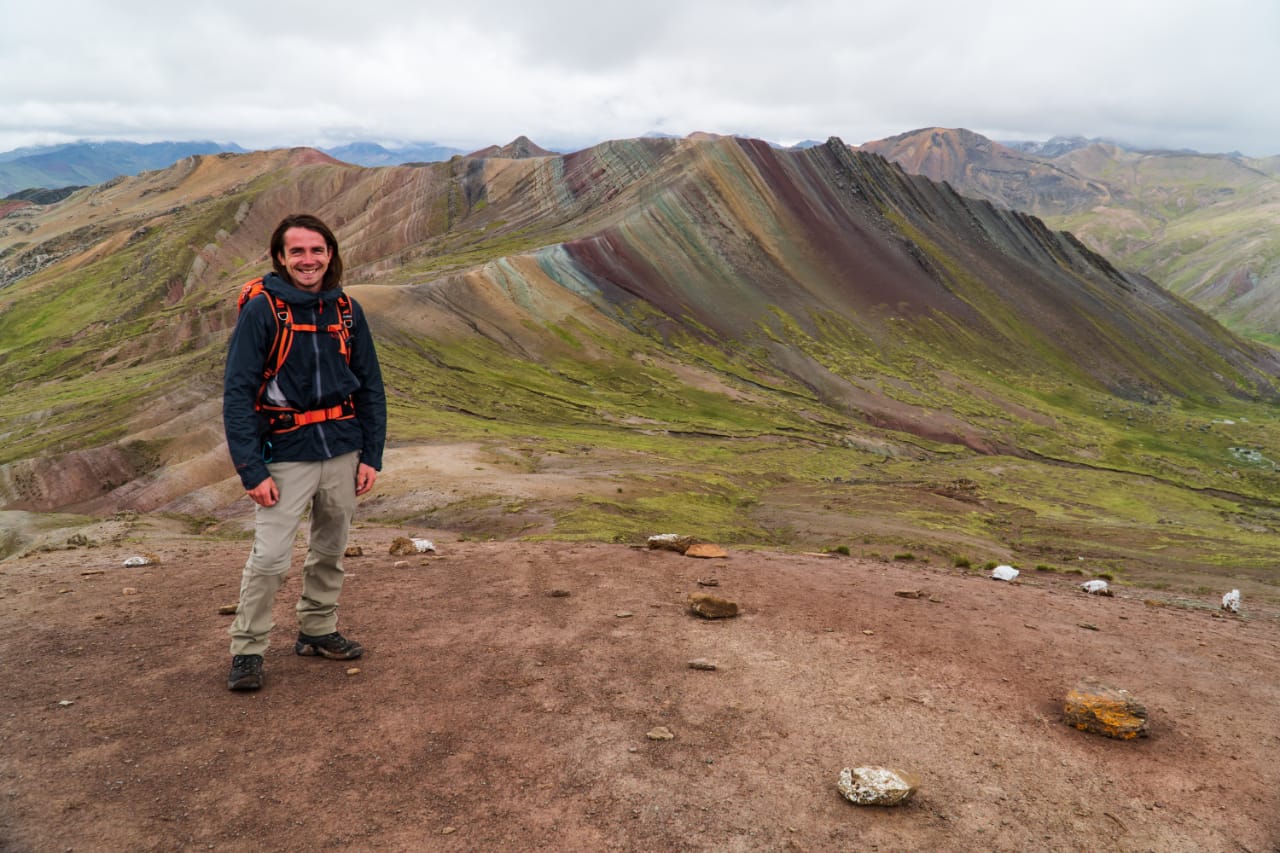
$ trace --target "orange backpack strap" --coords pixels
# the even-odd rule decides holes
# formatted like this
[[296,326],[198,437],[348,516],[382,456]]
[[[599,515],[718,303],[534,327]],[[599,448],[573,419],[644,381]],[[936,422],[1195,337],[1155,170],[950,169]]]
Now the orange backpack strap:
[[[340,352],[346,362],[350,364],[351,356],[348,344],[354,323],[354,314],[350,297],[343,293],[337,297],[338,322],[329,324],[323,327],[315,325],[290,322],[287,334],[291,345],[293,332],[328,333],[338,341]],[[283,364],[283,356],[278,363]],[[283,349],[284,354],[287,355],[287,349]],[[283,305],[287,312],[288,306]]]
[[291,348],[295,326],[292,322],[292,313],[288,304],[282,300],[277,300],[264,286],[263,277],[258,277],[247,282],[243,285],[237,301],[238,311],[242,311],[247,303],[259,295],[263,295],[268,299],[275,322],[275,333],[264,364],[264,388],[267,381],[280,371]]

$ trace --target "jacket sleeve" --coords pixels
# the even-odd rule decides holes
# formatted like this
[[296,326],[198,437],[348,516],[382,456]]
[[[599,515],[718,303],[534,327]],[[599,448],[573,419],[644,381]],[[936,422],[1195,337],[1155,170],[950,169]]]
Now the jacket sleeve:
[[255,408],[256,399],[262,383],[267,353],[274,336],[273,320],[268,299],[262,295],[250,301],[241,311],[230,341],[224,373],[223,408],[224,427],[229,453],[245,490],[252,489],[270,476],[264,460],[262,438],[258,414]]
[[362,430],[362,442],[361,461],[380,471],[386,438],[387,419],[385,394],[380,367],[372,335],[362,308],[353,299],[354,326],[350,343],[351,351],[350,368],[360,382],[361,387],[352,396],[357,418]]

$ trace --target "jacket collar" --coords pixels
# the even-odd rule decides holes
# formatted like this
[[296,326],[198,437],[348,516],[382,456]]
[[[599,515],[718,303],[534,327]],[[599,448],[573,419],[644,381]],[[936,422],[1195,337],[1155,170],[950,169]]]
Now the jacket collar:
[[321,302],[329,303],[335,300],[343,293],[341,288],[316,293],[300,290],[274,272],[270,272],[263,277],[263,286],[275,296],[292,305],[301,306],[314,306]]

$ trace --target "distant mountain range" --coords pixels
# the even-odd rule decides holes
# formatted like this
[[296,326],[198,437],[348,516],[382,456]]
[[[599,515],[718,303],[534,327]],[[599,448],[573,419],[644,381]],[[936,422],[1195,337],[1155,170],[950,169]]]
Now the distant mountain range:
[[[780,149],[758,139],[623,139],[565,155],[549,155],[528,140],[427,166],[358,167],[310,149],[191,156],[170,167],[80,190],[57,204],[17,209],[0,218],[0,349],[6,403],[0,421],[0,507],[200,510],[216,502],[226,465],[217,412],[222,351],[235,314],[231,286],[265,270],[263,240],[280,217],[303,204],[339,227],[349,284],[374,323],[395,396],[397,437],[483,434],[495,427],[543,436],[581,429],[622,449],[657,447],[682,459],[688,436],[714,436],[757,451],[782,443],[839,454],[856,447],[859,461],[955,453],[1049,459],[1239,490],[1247,486],[1222,464],[1227,448],[1197,460],[1162,455],[1206,406],[1270,406],[1280,399],[1280,360],[1274,352],[1234,336],[1196,308],[1028,215],[971,198],[834,139],[816,147]],[[1176,438],[1164,428],[1143,453],[1107,422],[1108,412],[1179,402]]]
[[[1039,216],[1053,227],[1070,230],[1093,250],[1147,275],[1206,310],[1235,329],[1256,338],[1280,344],[1280,228],[1272,211],[1280,206],[1280,157],[1252,159],[1238,155],[1138,149],[1113,140],[1058,136],[1043,142],[998,142],[964,129],[927,128],[855,146],[895,162],[911,173],[946,182],[963,194]],[[23,148],[0,155],[0,216],[27,204],[52,204],[73,188],[166,167],[186,157],[214,153],[245,153],[238,145],[209,142],[86,142],[40,148]],[[521,136],[507,144],[470,152],[422,141],[389,148],[369,141],[321,150],[336,160],[370,168],[439,162],[460,156],[516,159],[558,155]],[[698,132],[687,138],[700,142],[731,137]],[[791,147],[799,151],[822,144],[808,139]],[[654,133],[644,138],[669,140],[675,137]]]
[[[140,143],[117,141],[104,141],[25,147],[0,153],[0,199],[19,192],[95,185],[119,177],[167,167],[186,157],[202,154],[247,152],[238,144],[207,141]],[[341,161],[367,167],[375,167],[446,161],[461,154],[473,156],[497,150],[498,146],[471,152],[430,142],[412,142],[392,146],[366,141],[358,141],[339,146],[318,149]],[[1000,142],[1008,149],[1047,158],[1055,157],[1105,140],[1075,137],[1057,137],[1044,142]],[[789,147],[801,149],[824,144],[817,140],[805,140]],[[564,152],[545,149],[528,142],[545,156]],[[646,138],[678,138],[667,134],[651,133]],[[718,138],[717,134],[694,134],[693,138]],[[1120,143],[1108,143],[1123,148]]]
[[[78,142],[50,146],[28,147],[0,153],[0,197],[6,197],[20,191],[96,185],[115,178],[168,167],[183,159],[194,155],[224,153],[246,153],[245,149],[234,143],[221,144],[209,141],[147,143],[119,142]],[[357,142],[333,148],[319,149],[339,160],[367,167],[398,165],[417,162],[439,162],[467,152],[429,142],[417,142],[391,148],[370,142]]]
[[912,173],[947,183],[963,194],[1040,216],[1052,227],[1067,230],[1121,267],[1137,270],[1206,310],[1233,329],[1273,343],[1280,343],[1280,188],[1280,157],[1250,158],[1241,155],[1132,149],[1107,141],[1059,138],[1040,145],[1008,146],[963,129],[927,128],[861,145],[858,150],[879,154]]

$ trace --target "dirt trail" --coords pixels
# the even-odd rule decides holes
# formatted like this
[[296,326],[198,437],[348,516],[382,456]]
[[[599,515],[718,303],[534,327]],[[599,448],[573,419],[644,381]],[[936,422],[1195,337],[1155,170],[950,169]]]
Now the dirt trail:
[[[247,543],[187,538],[155,526],[130,543],[37,554],[0,563],[0,851],[278,850],[965,850],[1274,851],[1280,848],[1280,613],[1246,606],[1243,615],[1143,603],[1160,593],[1124,586],[1113,599],[1084,595],[1077,577],[1026,572],[1015,585],[935,565],[731,549],[726,560],[702,560],[622,545],[461,541],[442,531],[411,531],[435,540],[437,555],[389,557],[390,540],[409,531],[366,525],[352,534],[367,556],[349,559],[340,628],[370,648],[358,667],[291,654],[296,568],[279,599],[265,689],[253,695],[225,690],[228,620],[218,607],[234,602]],[[1086,674],[1131,690],[1151,711],[1151,738],[1122,743],[1075,731],[1060,722],[1063,695]],[[842,766],[900,766],[923,780],[916,799],[897,809],[855,807],[834,788]],[[707,622],[687,613],[687,595],[712,590],[742,607],[736,619]],[[161,564],[125,569],[125,558],[147,551]],[[675,733],[669,742],[645,737],[659,725]],[[713,661],[715,672],[690,669],[694,657]]]

